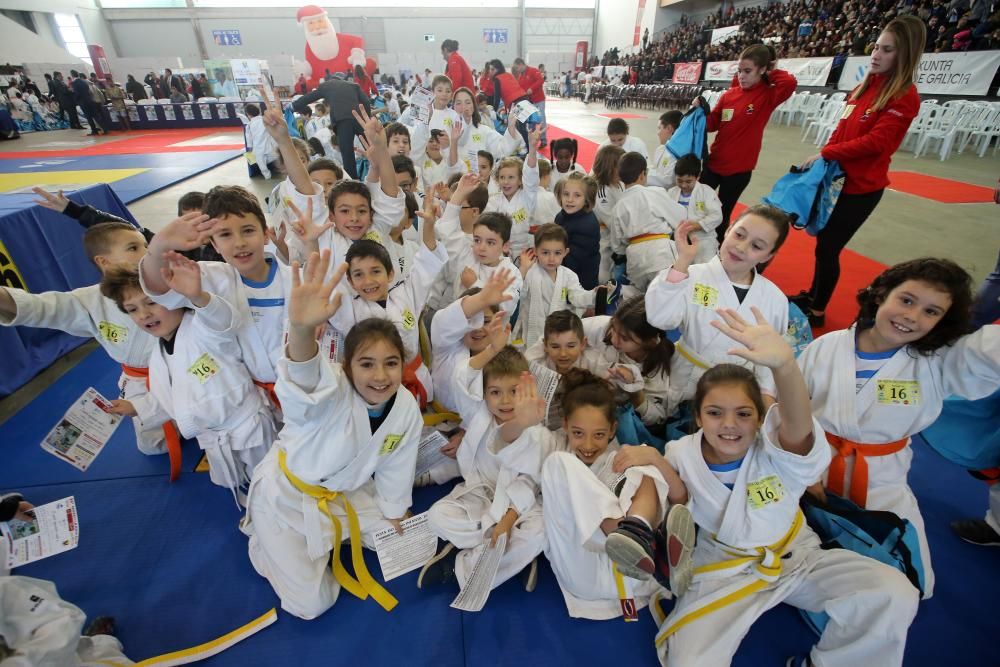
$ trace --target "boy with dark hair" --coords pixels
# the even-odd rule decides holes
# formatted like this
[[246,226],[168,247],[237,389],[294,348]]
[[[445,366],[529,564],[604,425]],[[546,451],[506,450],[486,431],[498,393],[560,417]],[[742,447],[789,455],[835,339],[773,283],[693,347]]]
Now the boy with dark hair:
[[323,188],[323,199],[326,200],[333,186],[344,178],[344,173],[342,169],[334,160],[324,157],[319,157],[312,160],[307,167],[307,172],[314,183],[318,183]]
[[626,262],[626,271],[631,285],[623,289],[623,297],[627,298],[645,290],[651,280],[665,266],[669,266],[675,258],[676,249],[671,236],[685,216],[685,210],[668,196],[662,187],[647,187],[646,182],[646,161],[639,153],[631,152],[623,155],[618,168],[619,177],[625,189],[614,209],[609,234],[610,247],[617,263]]
[[521,306],[514,338],[522,341],[525,347],[530,347],[542,338],[546,318],[553,312],[569,309],[581,315],[594,304],[594,290],[583,290],[577,275],[562,264],[569,251],[566,231],[554,222],[539,226],[534,235],[534,248],[521,252],[520,269],[524,282],[520,300]]
[[668,196],[686,209],[686,218],[681,222],[692,222],[698,227],[691,234],[692,238],[697,239],[697,250],[693,263],[706,263],[718,254],[719,246],[715,230],[723,220],[722,205],[715,190],[699,182],[701,171],[701,162],[694,154],[688,154],[677,160],[675,165],[676,185],[667,191]]
[[645,143],[639,138],[630,135],[628,122],[621,118],[613,118],[608,121],[607,130],[608,139],[602,142],[599,146],[615,145],[627,152],[638,152],[644,159],[649,160],[648,152]]
[[457,277],[459,284],[454,289],[458,291],[483,285],[485,280],[496,271],[505,269],[513,272],[515,276],[514,282],[506,291],[511,298],[503,303],[502,307],[509,317],[514,313],[517,307],[523,279],[508,255],[512,221],[506,214],[494,212],[480,214],[472,226],[472,244],[471,263],[463,267]]
[[674,185],[674,174],[673,167],[677,160],[670,151],[666,149],[666,144],[673,135],[680,123],[684,115],[678,110],[671,110],[660,115],[657,126],[657,137],[658,143],[647,179],[647,186],[660,186],[668,189]]
[[131,269],[115,269],[106,274],[101,284],[102,293],[110,299],[140,327],[159,340],[153,347],[149,360],[149,390],[155,401],[138,404],[131,401],[116,402],[115,412],[136,416],[145,428],[160,427],[172,417],[181,436],[197,439],[209,462],[211,480],[216,484],[230,489],[240,506],[246,506],[245,490],[254,467],[261,461],[273,442],[277,431],[266,395],[254,386],[236,338],[240,330],[237,311],[229,301],[203,289],[200,264],[169,250],[161,259],[161,279],[172,293],[181,297],[186,305],[172,309],[150,300],[143,290],[138,273]]

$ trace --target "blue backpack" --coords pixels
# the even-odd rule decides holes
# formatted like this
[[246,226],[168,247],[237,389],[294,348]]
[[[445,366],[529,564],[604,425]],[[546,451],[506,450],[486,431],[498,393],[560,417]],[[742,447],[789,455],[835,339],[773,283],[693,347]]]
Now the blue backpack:
[[939,454],[948,460],[972,471],[1000,467],[1000,389],[988,397],[972,401],[956,397],[946,398],[941,414],[934,423],[922,432],[923,439]]
[[[914,525],[891,512],[866,510],[847,499],[831,494],[827,489],[827,503],[823,505],[808,493],[803,494],[800,504],[808,524],[819,536],[823,549],[842,548],[867,556],[902,571],[923,596],[925,577],[920,553],[918,535]],[[803,609],[800,613],[807,624],[820,636],[830,618],[824,612],[810,612]]]
[[813,340],[812,330],[807,317],[795,304],[790,302],[788,310],[788,328],[784,336],[785,340],[792,348],[797,358]]
[[677,159],[689,154],[694,154],[704,163],[707,158],[707,117],[706,110],[708,106],[702,97],[699,106],[693,107],[686,112],[671,138],[666,142],[666,149]]
[[804,229],[811,235],[815,236],[825,227],[836,203],[842,186],[844,173],[837,162],[828,162],[820,157],[805,172],[795,166],[774,185],[770,193],[763,198],[762,202],[776,207],[787,213],[791,218],[792,225],[797,229]]

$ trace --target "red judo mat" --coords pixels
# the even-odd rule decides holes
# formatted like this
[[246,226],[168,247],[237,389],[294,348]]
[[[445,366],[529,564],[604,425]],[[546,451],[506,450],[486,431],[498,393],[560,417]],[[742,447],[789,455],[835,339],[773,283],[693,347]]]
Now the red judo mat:
[[890,189],[900,192],[944,203],[993,203],[993,188],[906,171],[890,171],[888,175],[890,179]]
[[[244,150],[243,134],[240,128],[195,128],[189,129],[138,130],[130,132],[114,132],[110,135],[114,140],[77,148],[71,147],[54,147],[50,150],[42,150],[11,152],[0,152],[0,159],[39,158],[62,156],[71,156],[75,157],[134,154],[239,150]],[[231,139],[227,139],[225,143],[212,142],[183,146],[175,145],[218,134],[231,135]]]
[[[853,321],[857,313],[856,295],[859,290],[868,286],[874,278],[885,269],[885,265],[845,248],[841,255],[841,275],[840,280],[826,311],[825,327],[814,330],[816,334],[848,327]],[[771,265],[766,269],[766,276],[787,294],[793,295],[810,287],[814,262],[815,239],[802,231],[792,230],[786,242]],[[578,153],[577,162],[587,170],[591,168],[599,144],[554,126],[550,126],[548,132],[549,140],[564,137],[575,138],[578,142]],[[745,208],[745,204],[738,204],[733,217]]]

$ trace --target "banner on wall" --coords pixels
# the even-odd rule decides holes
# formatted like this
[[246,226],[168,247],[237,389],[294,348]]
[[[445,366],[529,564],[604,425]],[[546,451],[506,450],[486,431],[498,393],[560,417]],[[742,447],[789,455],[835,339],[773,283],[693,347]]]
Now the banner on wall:
[[707,63],[705,77],[706,81],[731,81],[736,74],[738,69],[738,61],[720,61],[716,62]]
[[703,63],[701,62],[694,62],[692,63],[675,63],[673,73],[673,83],[692,84],[697,84],[700,79]]
[[711,32],[711,44],[714,45],[724,42],[732,36],[740,32],[741,25],[735,25],[714,29]]
[[639,46],[641,42],[641,27],[642,19],[646,4],[646,0],[638,0],[638,4],[634,29],[634,33],[632,46]]
[[796,58],[779,60],[778,67],[789,72],[797,79],[799,86],[812,87],[820,87],[825,86],[831,72],[833,61],[833,57],[823,58]]
[[588,49],[588,41],[578,41],[576,45],[575,54],[574,68],[577,72],[586,66]]
[[[916,75],[916,83],[919,93],[981,96],[986,94],[1000,64],[1000,51],[972,51],[974,52],[928,53],[923,55]],[[870,58],[866,56],[848,57],[838,82],[838,89],[846,91],[853,89],[863,78],[868,69]]]

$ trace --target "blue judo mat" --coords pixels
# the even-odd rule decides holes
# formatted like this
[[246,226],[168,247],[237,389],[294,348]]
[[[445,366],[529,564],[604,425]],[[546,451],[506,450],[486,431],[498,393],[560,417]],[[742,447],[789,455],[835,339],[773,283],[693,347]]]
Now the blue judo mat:
[[[240,514],[227,490],[211,485],[207,474],[185,473],[175,484],[167,482],[165,457],[145,458],[134,449],[130,424],[125,424],[86,474],[42,452],[38,443],[72,400],[92,384],[103,392],[111,392],[119,369],[98,350],[0,428],[3,466],[0,475],[0,491],[20,489],[37,505],[74,494],[81,519],[79,548],[19,569],[16,573],[55,581],[62,596],[91,615],[114,615],[127,654],[135,661],[209,641],[257,617],[279,602],[267,583],[254,572],[246,553],[246,539],[237,528]],[[416,589],[416,572],[386,584],[400,602],[390,614],[371,601],[360,601],[344,592],[333,609],[315,621],[302,621],[280,611],[278,623],[204,663],[211,665],[285,665],[320,660],[327,664],[462,666],[466,665],[655,665],[654,624],[645,610],[637,623],[570,619],[550,568],[542,559],[537,590],[526,594],[517,578],[496,589],[481,614],[460,613],[448,607],[456,588]],[[1000,593],[1000,579],[996,575],[1000,551],[964,544],[948,530],[949,520],[983,515],[987,487],[945,461],[917,437],[911,480],[925,517],[937,578],[936,597],[923,603],[909,634],[905,665],[995,665],[994,601]],[[788,655],[806,652],[815,639],[792,608],[782,605],[765,614],[747,635],[733,664],[742,667],[783,664]],[[426,510],[448,488],[433,487],[414,491],[414,512]],[[370,571],[380,578],[376,555],[365,552]],[[197,460],[191,447],[185,454],[185,470]]]

